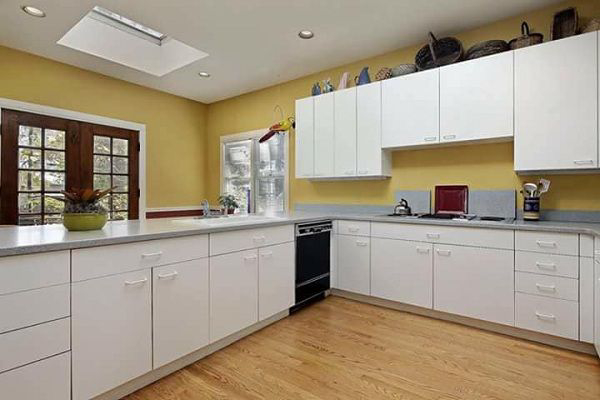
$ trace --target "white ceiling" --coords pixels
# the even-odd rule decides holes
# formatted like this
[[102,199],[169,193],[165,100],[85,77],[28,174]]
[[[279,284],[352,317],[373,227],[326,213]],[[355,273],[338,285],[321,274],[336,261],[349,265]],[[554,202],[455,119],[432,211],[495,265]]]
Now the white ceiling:
[[[22,0],[1,0],[0,5],[0,44],[142,85],[206,103],[217,101],[285,81],[424,41],[428,30],[432,29],[439,34],[461,31],[542,7],[557,1],[552,0],[318,0]],[[160,78],[56,44],[59,39],[95,6],[99,5],[135,20],[209,54],[208,56]],[[46,11],[47,18],[30,17],[19,9],[24,4],[36,6]],[[315,39],[300,40],[296,34],[301,28],[315,31]],[[198,71],[208,71],[213,75],[208,80],[197,76]]]

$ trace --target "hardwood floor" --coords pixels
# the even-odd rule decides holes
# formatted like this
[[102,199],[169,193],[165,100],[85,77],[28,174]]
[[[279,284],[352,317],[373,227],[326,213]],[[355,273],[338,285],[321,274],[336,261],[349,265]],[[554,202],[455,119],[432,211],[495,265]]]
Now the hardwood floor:
[[129,396],[126,400],[268,399],[444,399],[508,399],[515,400],[574,399],[600,399],[600,362],[596,357],[572,352],[455,324],[356,302],[336,297],[329,298],[268,327],[238,342]]

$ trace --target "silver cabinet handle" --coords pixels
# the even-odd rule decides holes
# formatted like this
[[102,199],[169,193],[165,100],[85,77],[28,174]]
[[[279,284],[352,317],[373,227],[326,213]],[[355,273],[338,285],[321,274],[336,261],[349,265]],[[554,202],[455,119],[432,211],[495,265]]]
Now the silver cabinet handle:
[[358,173],[364,175],[364,174],[368,174],[369,172],[369,170],[359,170]]
[[594,164],[594,160],[574,160],[574,164],[579,165],[592,165]]
[[348,229],[349,232],[354,232],[352,233],[359,232],[359,227],[355,226],[349,226]]
[[356,241],[356,245],[359,246],[364,247],[368,245],[368,242],[362,241]]
[[167,279],[174,279],[178,274],[177,270],[172,272],[163,274],[159,274],[157,275],[158,279],[164,280]]
[[555,321],[556,319],[556,317],[555,316],[551,314],[547,314],[541,313],[536,311],[535,314],[538,319],[542,320],[551,321]]
[[427,238],[432,239],[438,239],[440,238],[440,234],[436,233],[427,233],[426,236]]
[[424,141],[428,142],[437,141],[438,138],[435,136],[427,136],[429,137],[424,137]]
[[451,255],[451,251],[450,250],[446,250],[438,249],[436,251],[438,255],[445,256],[449,256]]
[[264,243],[265,239],[266,240],[265,236],[256,236],[258,237],[254,237],[253,240],[256,243]]
[[154,253],[145,253],[140,256],[145,259],[154,258],[160,258],[163,254],[162,250]]
[[145,284],[148,280],[148,278],[144,278],[139,280],[129,281],[130,280],[125,281],[125,285],[128,286],[133,286]]
[[246,261],[253,261],[257,259],[257,256],[255,255],[251,255],[253,256],[245,256],[244,259]]
[[444,134],[443,139],[449,140],[457,138],[455,137],[457,136],[452,134],[450,135],[445,135]]
[[264,258],[272,258],[273,254],[273,252],[263,252],[265,253],[261,253],[260,256]]
[[538,268],[544,270],[555,271],[556,269],[556,264],[552,263],[547,263],[535,261],[537,262],[535,263]]
[[557,247],[557,243],[553,241],[543,241],[537,240],[536,243],[539,247],[548,248],[555,248]]
[[552,285],[545,285],[537,283],[536,284],[537,289],[541,291],[545,291],[556,292],[556,286]]
[[416,251],[419,253],[423,254],[427,254],[431,251],[430,250],[429,248],[420,247],[416,247]]

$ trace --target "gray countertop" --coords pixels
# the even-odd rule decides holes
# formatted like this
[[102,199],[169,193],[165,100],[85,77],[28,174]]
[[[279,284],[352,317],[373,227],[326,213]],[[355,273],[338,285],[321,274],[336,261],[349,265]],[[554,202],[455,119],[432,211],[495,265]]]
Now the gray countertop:
[[336,219],[417,224],[491,228],[500,229],[579,233],[600,236],[600,224],[575,222],[553,222],[549,221],[531,222],[520,221],[502,222],[478,221],[434,220],[413,219],[370,215],[327,214],[300,212],[282,215],[277,218],[266,221],[251,221],[229,224],[222,226],[206,226],[187,223],[183,220],[157,220],[109,222],[102,230],[83,232],[69,232],[61,225],[34,226],[26,227],[9,226],[0,228],[0,256],[4,256],[99,246],[178,237],[243,229],[291,224],[322,219]]

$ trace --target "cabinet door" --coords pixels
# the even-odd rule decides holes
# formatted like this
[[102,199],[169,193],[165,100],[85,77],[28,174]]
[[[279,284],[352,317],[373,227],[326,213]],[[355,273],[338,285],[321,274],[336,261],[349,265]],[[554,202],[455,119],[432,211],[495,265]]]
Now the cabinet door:
[[514,325],[514,252],[509,250],[502,250],[444,245],[434,245],[434,309],[441,311],[498,323],[510,325]]
[[516,50],[515,59],[515,170],[551,170],[596,168],[598,164],[598,129],[597,116],[598,108],[597,33],[593,32]]
[[258,250],[253,250],[240,252],[211,257],[210,261],[210,339],[212,343],[258,322]]
[[382,148],[392,148],[437,143],[439,139],[439,69],[434,69],[382,81]]
[[427,308],[432,308],[433,262],[433,248],[431,244],[387,239],[371,238],[371,295],[391,300]]
[[599,247],[600,241],[597,237],[595,240],[595,245],[596,253],[594,266],[595,268],[595,275],[594,284],[595,288],[594,301],[594,343],[597,353],[600,354],[600,252]]
[[296,123],[295,134],[296,141],[295,143],[296,175],[297,178],[304,178],[313,176],[314,172],[314,102],[312,97],[301,99],[296,101],[296,112],[295,119]]
[[356,88],[352,88],[341,91],[334,92],[335,102],[334,114],[335,148],[335,153],[334,157],[335,163],[335,176],[352,176],[356,175],[357,149],[357,128],[356,109],[357,105],[356,100]]
[[499,54],[459,63],[440,68],[440,142],[446,142],[496,138],[513,136],[513,51]]
[[295,251],[294,242],[291,242],[259,249],[259,320],[263,320],[277,313],[288,309],[294,304],[295,296]]
[[334,93],[328,93],[314,97],[314,104],[314,172],[315,176],[334,176]]
[[383,156],[381,142],[381,82],[377,82],[357,87],[357,173],[359,176],[364,175],[382,175],[385,171],[382,170],[383,164]]
[[366,237],[359,237],[342,235],[338,235],[337,242],[338,252],[337,263],[338,287],[343,290],[366,295],[370,295],[370,238]]
[[153,329],[154,368],[157,368],[201,348],[209,344],[209,314],[208,259],[204,258],[170,265],[153,269]]
[[590,343],[594,343],[594,259],[586,257],[579,257],[579,270],[580,268],[579,278],[579,340],[583,342]]
[[83,281],[72,284],[72,368],[73,400],[86,400],[118,386],[151,370],[152,366],[151,311],[151,269],[144,270]]

